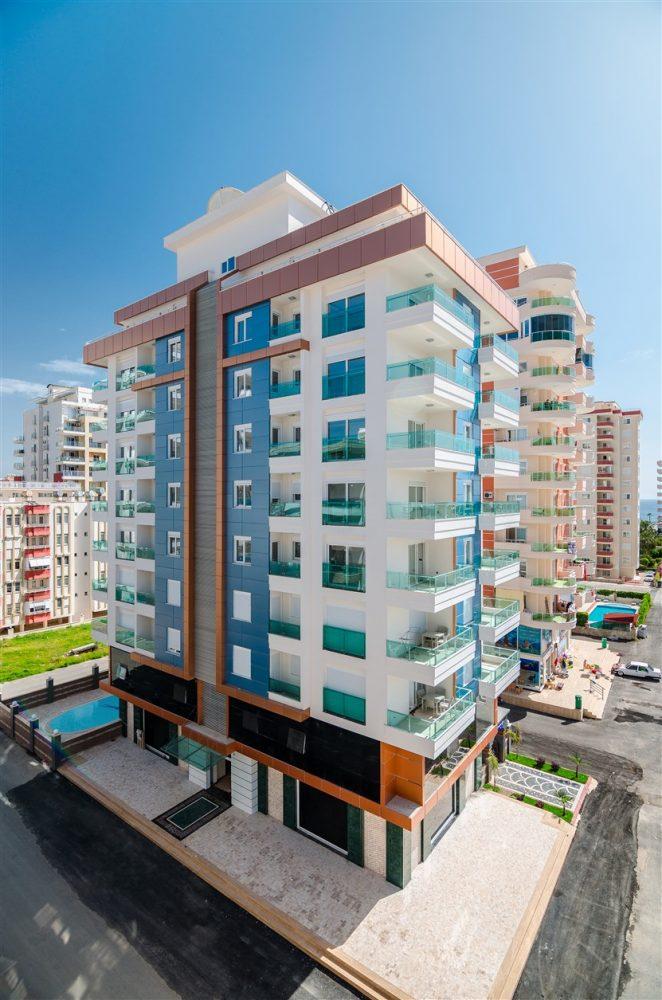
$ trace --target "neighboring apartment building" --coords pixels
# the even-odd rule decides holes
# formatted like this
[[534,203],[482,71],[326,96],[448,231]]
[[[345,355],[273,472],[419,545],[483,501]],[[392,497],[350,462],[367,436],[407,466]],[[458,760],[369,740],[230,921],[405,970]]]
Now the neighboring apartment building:
[[81,490],[90,490],[93,462],[105,459],[105,444],[99,438],[100,432],[105,430],[106,414],[104,405],[93,399],[92,389],[84,387],[69,387],[50,384],[45,395],[35,399],[32,407],[23,412],[23,433],[14,439],[15,470],[27,482],[61,481],[74,484]]
[[659,532],[662,531],[662,460],[658,460],[657,465],[657,528]]
[[518,455],[502,455],[491,439],[518,422],[518,401],[495,387],[517,378],[516,350],[499,336],[517,332],[519,317],[514,303],[402,184],[332,214],[323,199],[287,172],[246,192],[223,188],[210,199],[207,213],[165,239],[177,256],[178,283],[115,312],[122,329],[84,347],[85,361],[108,369],[93,397],[108,406],[108,467],[92,474],[109,498],[93,505],[95,575],[108,592],[108,621],[96,625],[111,649],[111,683],[103,685],[121,699],[124,734],[183,767],[201,784],[225,775],[234,806],[271,815],[403,886],[457,814],[481,775],[480,758],[505,715],[497,696],[519,675],[517,594],[503,598],[501,588],[519,574],[519,555],[500,548],[494,534],[519,525],[518,506],[482,502],[484,476],[519,475]]
[[511,597],[523,603],[518,639],[521,655],[521,685],[540,690],[567,646],[585,592],[577,590],[577,580],[590,576],[590,499],[596,486],[583,450],[589,439],[583,415],[589,403],[583,389],[593,381],[593,346],[589,339],[594,329],[594,318],[586,313],[578,295],[575,268],[567,264],[538,265],[526,245],[480,258],[487,271],[512,297],[519,310],[519,331],[507,337],[519,354],[519,375],[505,385],[520,390],[520,428],[495,432],[499,447],[512,449],[520,466],[517,482],[498,475],[493,482],[496,502],[517,502],[521,510],[519,526],[508,531],[506,537],[521,557],[521,577],[512,584]]
[[602,402],[594,401],[586,417],[589,427],[590,455],[596,470],[595,489],[591,496],[591,514],[594,524],[594,532],[590,535],[593,549],[590,555],[597,579],[632,580],[636,574],[639,562],[640,528],[639,464],[640,460],[640,422],[643,417],[641,410],[623,410],[614,402]]
[[21,631],[62,623],[88,621],[99,606],[95,603],[91,575],[91,539],[90,506],[77,489],[68,484],[44,483],[21,484],[3,479],[0,483],[0,552],[2,557],[0,612],[0,632]]

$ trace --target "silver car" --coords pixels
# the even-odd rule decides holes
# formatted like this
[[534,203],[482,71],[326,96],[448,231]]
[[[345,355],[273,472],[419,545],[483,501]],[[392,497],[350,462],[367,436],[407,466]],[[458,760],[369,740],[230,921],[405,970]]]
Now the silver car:
[[642,661],[632,661],[627,665],[617,668],[616,675],[623,677],[633,677],[642,680],[648,680],[658,682],[662,679],[662,671],[658,668],[653,667]]

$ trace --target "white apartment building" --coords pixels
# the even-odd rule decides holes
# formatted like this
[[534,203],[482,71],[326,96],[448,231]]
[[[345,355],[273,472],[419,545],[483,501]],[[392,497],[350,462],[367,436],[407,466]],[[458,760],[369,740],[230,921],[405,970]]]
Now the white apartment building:
[[494,500],[520,503],[520,526],[507,530],[506,539],[521,556],[519,579],[512,584],[508,594],[523,604],[518,639],[521,658],[520,684],[539,690],[551,674],[554,664],[567,647],[584,591],[577,592],[577,581],[590,576],[590,505],[595,483],[583,449],[589,440],[584,415],[588,401],[583,389],[593,381],[593,344],[594,318],[585,311],[577,290],[575,267],[567,264],[539,265],[525,245],[480,258],[487,271],[512,297],[519,310],[519,331],[508,336],[519,356],[519,373],[507,385],[520,391],[519,429],[497,431],[494,438],[516,451],[520,474],[516,482],[497,475],[494,480]]
[[282,173],[247,192],[224,188],[211,197],[206,213],[164,240],[177,257],[177,283],[115,312],[120,328],[84,348],[85,362],[106,368],[93,397],[107,406],[108,467],[94,469],[94,482],[107,485],[107,503],[98,500],[94,512],[95,577],[107,586],[108,620],[96,625],[111,647],[111,680],[103,687],[120,698],[127,736],[183,767],[203,783],[225,774],[234,806],[270,815],[402,886],[446,830],[481,777],[481,753],[495,738],[506,713],[498,696],[519,674],[519,552],[494,540],[519,524],[518,503],[495,505],[491,483],[496,474],[517,481],[520,455],[494,445],[494,437],[519,426],[519,399],[503,387],[517,383],[517,351],[502,338],[520,327],[513,301],[402,184],[337,212],[290,173]]
[[65,482],[73,484],[83,491],[90,489],[93,462],[105,459],[105,445],[100,440],[100,433],[106,429],[106,407],[93,399],[92,389],[79,386],[73,387],[50,384],[44,396],[35,398],[33,406],[23,412],[23,433],[14,439],[14,470],[27,482]]
[[27,484],[4,480],[0,482],[0,551],[2,562],[0,577],[0,631],[6,633],[11,630],[17,632],[57,624],[90,621],[94,610],[101,610],[92,587],[91,534],[90,506],[77,489],[69,484],[38,482]]
[[644,414],[639,410],[623,410],[614,402],[593,401],[586,418],[589,429],[589,460],[595,468],[595,485],[590,497],[590,510],[594,528],[589,537],[591,548],[589,555],[597,579],[625,581],[633,579],[637,572],[639,560],[640,534],[640,495],[639,486],[640,464],[640,423]]

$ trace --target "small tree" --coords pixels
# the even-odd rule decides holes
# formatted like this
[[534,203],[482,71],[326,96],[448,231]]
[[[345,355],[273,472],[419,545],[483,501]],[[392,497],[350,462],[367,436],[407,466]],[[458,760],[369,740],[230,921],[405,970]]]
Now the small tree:
[[505,735],[512,745],[518,746],[521,742],[521,731],[519,726],[515,724],[516,725],[509,726],[505,733]]
[[566,803],[570,801],[572,797],[568,793],[564,788],[560,788],[555,791],[556,796],[562,804],[562,816],[565,817]]
[[578,779],[579,769],[582,762],[582,757],[578,753],[574,753],[570,755],[570,759],[575,765],[575,775]]
[[500,764],[499,760],[492,747],[490,747],[487,756],[487,760],[488,774],[495,789],[498,788],[497,782],[498,772]]

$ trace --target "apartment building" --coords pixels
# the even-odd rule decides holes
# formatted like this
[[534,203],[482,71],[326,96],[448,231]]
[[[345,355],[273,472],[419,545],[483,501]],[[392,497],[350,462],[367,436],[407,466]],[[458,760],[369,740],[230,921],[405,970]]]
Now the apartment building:
[[657,463],[657,530],[662,532],[662,460],[658,460]]
[[520,523],[518,502],[495,504],[486,482],[519,475],[519,456],[493,443],[503,429],[518,427],[519,401],[500,387],[518,381],[517,353],[503,338],[519,329],[518,307],[402,184],[337,212],[292,174],[282,173],[246,193],[223,187],[211,197],[205,214],[164,239],[177,258],[177,283],[115,312],[118,330],[84,348],[85,362],[107,369],[95,385],[94,399],[107,406],[107,468],[94,468],[93,481],[107,487],[107,500],[93,504],[94,584],[107,589],[108,618],[94,624],[111,649],[111,679],[104,687],[120,697],[125,735],[187,770],[192,781],[227,783],[235,807],[260,811],[403,886],[455,817],[481,777],[480,757],[506,715],[497,698],[521,671],[516,643],[521,602],[509,586],[519,575],[519,553],[495,541]]
[[57,481],[71,483],[83,490],[90,490],[92,463],[105,459],[105,445],[98,436],[105,428],[106,415],[104,404],[93,400],[92,389],[79,386],[73,387],[50,384],[44,396],[35,398],[33,406],[23,412],[23,433],[14,438],[14,469],[27,482]]
[[91,576],[91,536],[90,505],[71,484],[39,482],[25,484],[4,480],[0,484],[0,551],[2,560],[0,610],[0,631],[6,633],[11,630],[18,632],[51,625],[90,620],[94,610],[102,610],[95,602]]
[[512,450],[512,461],[518,464],[519,476],[515,482],[497,474],[493,482],[495,502],[519,504],[520,524],[506,532],[507,543],[520,555],[520,575],[508,594],[523,605],[517,639],[521,657],[521,685],[540,690],[567,646],[584,593],[576,584],[591,574],[591,506],[595,481],[588,451],[590,444],[584,415],[589,403],[584,390],[593,380],[593,317],[586,313],[578,295],[575,268],[567,264],[539,265],[525,245],[480,258],[488,273],[510,294],[519,311],[518,332],[506,335],[509,344],[517,348],[520,372],[505,386],[520,390],[519,428],[495,431],[495,448]]
[[623,410],[614,402],[602,402],[594,401],[586,418],[589,429],[589,456],[596,469],[595,490],[591,493],[590,508],[594,529],[589,537],[591,546],[590,559],[598,579],[625,581],[633,579],[638,569],[640,537],[639,496],[640,425],[643,415],[641,410]]

